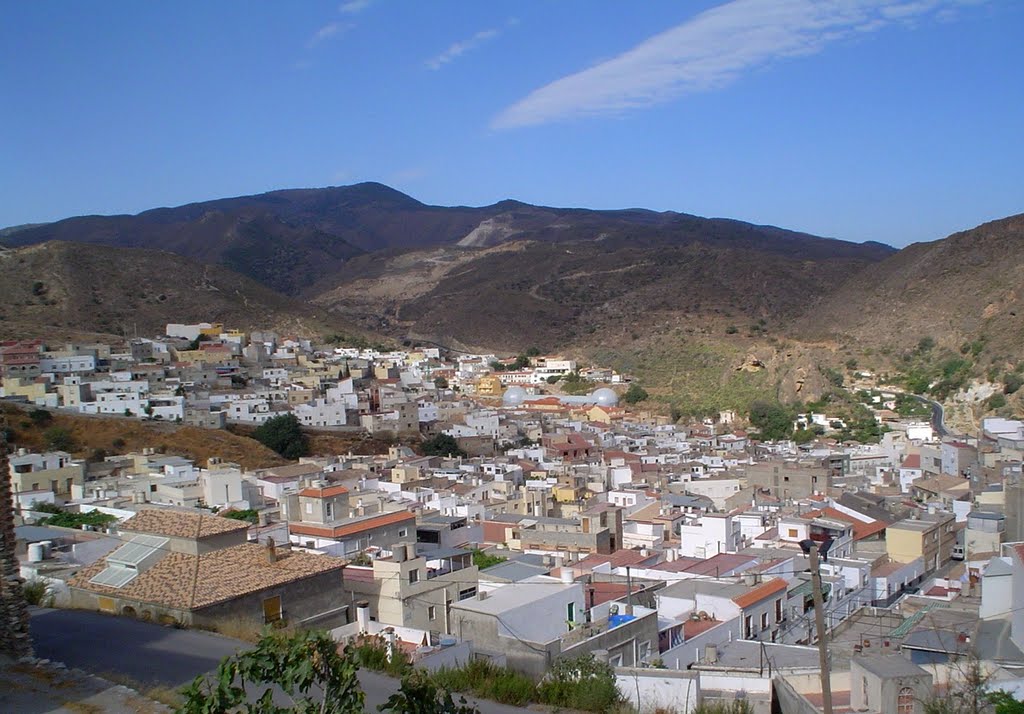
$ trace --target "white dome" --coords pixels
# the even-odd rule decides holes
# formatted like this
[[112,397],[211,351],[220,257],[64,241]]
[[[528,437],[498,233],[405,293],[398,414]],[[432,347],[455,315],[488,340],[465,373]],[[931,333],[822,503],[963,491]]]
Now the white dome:
[[609,407],[617,405],[619,398],[617,393],[610,388],[605,387],[596,390],[591,394],[591,398],[599,405]]
[[506,390],[503,396],[503,404],[506,406],[519,406],[524,402],[527,396],[527,392],[522,387],[516,386],[512,386]]

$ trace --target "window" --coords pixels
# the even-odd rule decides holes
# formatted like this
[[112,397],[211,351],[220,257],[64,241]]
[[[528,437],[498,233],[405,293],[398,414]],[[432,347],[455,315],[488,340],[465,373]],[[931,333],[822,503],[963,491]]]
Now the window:
[[334,506],[333,502],[327,502],[325,505],[325,516],[327,520],[333,520],[334,516]]
[[914,710],[914,690],[909,687],[904,687],[900,689],[897,700],[897,714],[913,714]]
[[417,583],[419,578],[418,573],[418,569],[413,569],[409,571],[409,584],[413,584]]
[[763,612],[761,615],[761,630],[764,630],[768,628],[769,620],[769,616],[768,612]]
[[651,647],[651,641],[645,641],[639,644],[638,651],[638,657],[640,661],[646,660],[650,653]]
[[789,528],[791,529],[788,529],[788,537],[794,538],[798,537],[798,533],[797,529],[793,528]]
[[609,659],[609,663],[613,668],[617,667],[621,667],[623,659],[622,654],[619,654],[614,656]]
[[460,590],[458,598],[460,601],[475,597],[477,593],[476,586]]
[[783,616],[782,613],[782,599],[780,598],[775,601],[775,618],[777,623],[782,621]]
[[305,513],[308,514],[312,514],[312,505],[310,502],[306,502],[305,505]]
[[262,605],[265,623],[270,623],[278,621],[282,619],[282,605],[280,596],[272,596],[274,597],[264,599]]
[[436,606],[428,606],[428,620],[433,621],[436,619]]
[[753,631],[752,616],[747,614],[744,619],[744,637],[750,639],[753,635]]
[[408,530],[407,528],[403,528],[398,531],[398,536],[399,538],[403,538],[408,536]]
[[566,611],[566,620],[571,623],[575,621],[575,602],[571,602],[567,604]]

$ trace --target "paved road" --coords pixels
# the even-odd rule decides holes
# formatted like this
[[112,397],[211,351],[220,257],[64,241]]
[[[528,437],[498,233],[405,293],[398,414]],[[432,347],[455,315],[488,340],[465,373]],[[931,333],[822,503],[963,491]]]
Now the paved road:
[[[175,629],[141,621],[84,611],[34,608],[31,613],[31,631],[37,657],[53,660],[100,676],[111,673],[125,675],[143,685],[182,686],[197,676],[214,670],[221,659],[248,647],[246,642],[203,631]],[[398,680],[361,669],[359,678],[366,696],[366,711],[375,712],[377,705],[384,703],[398,687]],[[487,701],[473,701],[483,714],[521,714],[524,710]]]

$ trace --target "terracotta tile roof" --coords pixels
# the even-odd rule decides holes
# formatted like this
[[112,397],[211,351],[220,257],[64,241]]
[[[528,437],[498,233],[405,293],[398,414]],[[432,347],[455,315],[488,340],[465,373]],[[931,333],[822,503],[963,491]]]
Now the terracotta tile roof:
[[608,562],[612,568],[628,566],[632,566],[657,560],[661,555],[655,552],[645,557],[639,550],[625,549],[620,549],[610,554],[591,554],[571,566],[575,569],[591,570],[595,567]]
[[[595,582],[584,586],[586,598],[585,600],[591,608],[610,601],[618,600],[625,597],[630,592],[627,588],[627,583],[609,582]],[[631,592],[636,593],[642,591],[645,587],[638,585],[633,585]]]
[[69,582],[70,586],[120,598],[156,604],[177,609],[200,609],[254,592],[337,570],[339,589],[341,585],[341,571],[348,562],[343,559],[294,551],[278,551],[278,560],[273,563],[268,562],[264,545],[246,543],[196,556],[180,553],[169,553],[122,588],[114,588],[93,584],[88,581],[106,567],[106,560],[102,559],[80,570]]
[[346,487],[339,485],[335,485],[324,488],[314,487],[305,488],[299,491],[299,496],[314,498],[327,498],[343,494],[349,492]]
[[141,510],[118,526],[119,530],[132,532],[183,538],[200,539],[245,530],[249,527],[248,522],[197,513],[191,513],[153,508]]
[[787,582],[782,579],[778,578],[767,581],[747,592],[731,599],[737,606],[743,608],[761,601],[778,593],[783,592],[788,588]]
[[703,562],[702,560],[695,558],[681,556],[672,562],[667,561],[650,567],[651,570],[655,570],[667,572],[682,572],[693,566]]
[[901,464],[901,468],[910,469],[921,469],[921,456],[918,454],[913,454],[907,456]]
[[712,628],[723,623],[719,620],[696,620],[686,619],[683,623],[684,640],[688,640]]
[[359,533],[407,521],[415,521],[415,515],[408,511],[397,511],[359,520],[351,523],[345,523],[335,526],[326,525],[322,526],[299,523],[289,523],[289,532],[300,535],[310,535],[331,538],[338,538],[347,537]]

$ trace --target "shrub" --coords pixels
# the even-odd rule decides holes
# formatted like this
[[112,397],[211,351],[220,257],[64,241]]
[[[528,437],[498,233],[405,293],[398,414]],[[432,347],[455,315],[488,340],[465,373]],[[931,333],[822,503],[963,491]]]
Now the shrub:
[[735,334],[738,332],[738,328],[734,325],[729,325],[725,330],[726,334],[731,334],[729,335]]
[[1007,401],[1005,395],[998,393],[991,396],[987,401],[987,407],[990,409],[998,409],[1006,406]]
[[451,691],[472,693],[478,696],[514,706],[522,706],[534,700],[536,696],[536,686],[529,677],[513,670],[496,666],[485,660],[471,660],[461,667],[451,668],[444,668],[434,673],[433,678],[438,686]]
[[479,549],[473,549],[472,554],[473,564],[480,570],[488,568],[506,561],[506,557],[489,554]]
[[47,607],[51,605],[53,601],[53,597],[46,582],[39,579],[31,579],[22,584],[22,592],[26,602],[30,605],[36,606]]
[[44,439],[48,449],[60,451],[71,451],[75,448],[75,443],[70,431],[62,427],[52,427],[44,433]]
[[424,671],[414,671],[402,677],[399,691],[392,695],[378,710],[382,712],[392,712],[396,714],[423,714],[436,712],[440,714],[479,714],[479,709],[468,704],[463,696],[457,704],[449,691],[438,687],[434,680]]
[[1015,372],[1013,373],[1007,373],[1004,377],[1004,386],[1003,390],[1004,394],[1010,395],[1016,393],[1024,384],[1024,377]]
[[576,658],[559,660],[537,688],[539,697],[542,702],[551,706],[606,713],[622,703],[623,699],[616,685],[614,670],[609,664],[596,659],[593,655],[588,654]]
[[248,522],[254,525],[258,523],[258,512],[254,509],[245,509],[243,510],[232,510],[219,514],[221,517]]
[[48,525],[58,527],[77,529],[85,525],[102,528],[116,521],[115,516],[97,511],[92,511],[85,513],[76,513],[60,510],[59,512],[41,519],[38,525]]
[[413,668],[408,655],[399,648],[395,648],[390,662],[387,653],[387,645],[383,637],[376,635],[363,635],[353,644],[349,647],[349,651],[357,664],[371,670],[397,676],[403,676]]

